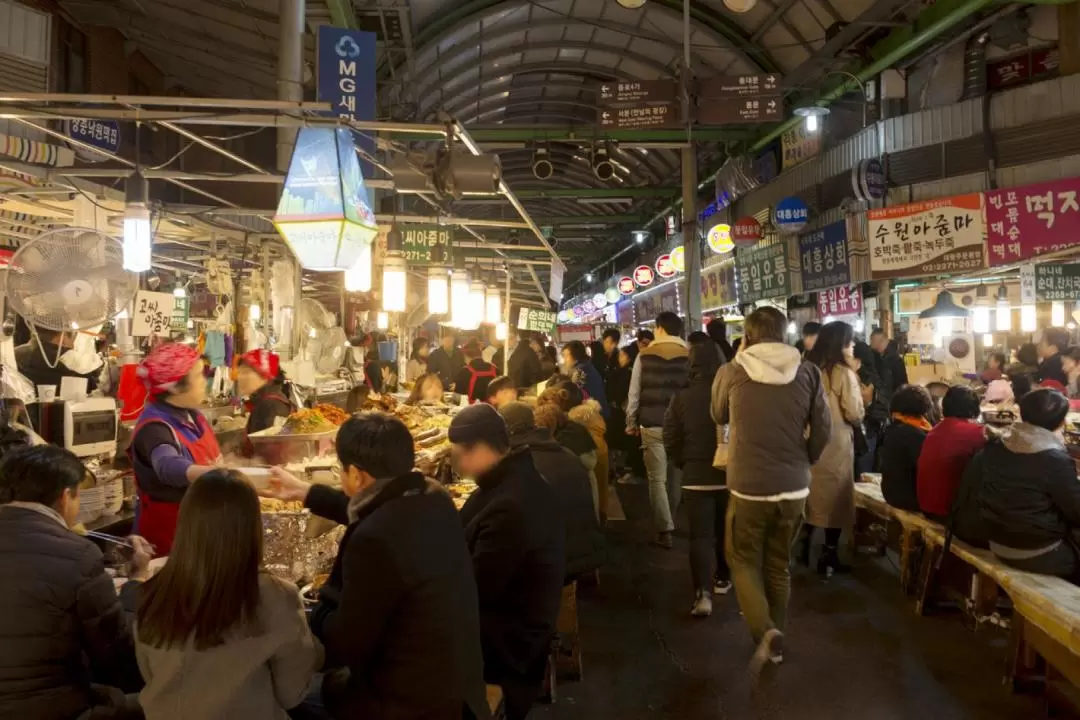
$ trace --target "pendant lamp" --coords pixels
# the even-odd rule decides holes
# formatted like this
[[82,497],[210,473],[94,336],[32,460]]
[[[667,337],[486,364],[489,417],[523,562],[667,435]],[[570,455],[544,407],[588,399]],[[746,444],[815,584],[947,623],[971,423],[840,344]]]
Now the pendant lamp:
[[939,294],[933,306],[923,311],[919,315],[919,319],[954,318],[965,318],[971,316],[971,311],[955,304],[950,293],[943,290]]
[[151,235],[150,214],[148,207],[148,183],[137,170],[127,179],[125,189],[125,208],[123,232],[123,269],[132,272],[145,272],[150,270],[152,241]]

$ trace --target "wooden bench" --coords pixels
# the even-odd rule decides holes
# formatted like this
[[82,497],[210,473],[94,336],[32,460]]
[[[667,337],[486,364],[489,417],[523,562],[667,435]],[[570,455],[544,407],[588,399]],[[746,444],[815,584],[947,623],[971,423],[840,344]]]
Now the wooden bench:
[[915,564],[917,552],[922,547],[924,530],[934,528],[943,529],[939,524],[917,513],[900,510],[892,507],[885,501],[879,484],[875,482],[860,482],[855,484],[855,494],[856,508],[884,520],[890,530],[890,535],[894,534],[899,537],[898,551],[900,562],[900,575],[901,585],[905,592],[912,592],[917,574]]

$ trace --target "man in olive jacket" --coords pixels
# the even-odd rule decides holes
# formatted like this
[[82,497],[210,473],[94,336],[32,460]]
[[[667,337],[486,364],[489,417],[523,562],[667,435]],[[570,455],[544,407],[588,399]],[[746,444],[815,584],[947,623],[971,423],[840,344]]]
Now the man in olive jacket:
[[790,557],[792,545],[801,525],[811,477],[810,469],[825,449],[831,433],[831,416],[823,394],[820,370],[811,363],[802,362],[798,350],[783,343],[787,320],[781,312],[769,307],[757,309],[746,318],[743,343],[733,362],[720,368],[712,388],[712,416],[718,425],[729,425],[727,480],[731,496],[727,517],[727,554],[739,603],[758,648],[751,667],[756,673],[768,661],[780,663],[790,587]]

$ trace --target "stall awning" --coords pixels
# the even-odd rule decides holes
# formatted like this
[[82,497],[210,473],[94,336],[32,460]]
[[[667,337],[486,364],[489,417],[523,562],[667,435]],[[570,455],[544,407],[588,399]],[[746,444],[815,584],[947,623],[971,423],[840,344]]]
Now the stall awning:
[[0,133],[0,156],[8,156],[29,163],[47,165],[54,167],[71,167],[74,163],[74,152],[68,148],[35,140]]

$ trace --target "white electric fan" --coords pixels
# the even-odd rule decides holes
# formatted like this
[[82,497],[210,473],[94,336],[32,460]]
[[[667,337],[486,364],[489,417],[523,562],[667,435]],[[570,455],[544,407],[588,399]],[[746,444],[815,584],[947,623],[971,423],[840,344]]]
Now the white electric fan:
[[[128,305],[137,289],[138,275],[123,270],[123,245],[118,239],[88,228],[62,228],[44,233],[23,244],[13,256],[7,273],[6,292],[10,307],[26,321],[35,337],[37,328],[61,332],[76,332],[80,329],[98,327],[114,317]],[[59,356],[54,358],[44,357],[50,367],[57,367]]]
[[345,357],[346,334],[342,328],[335,324],[335,316],[328,311],[322,303],[311,298],[302,298],[300,316],[304,357],[312,362],[317,373],[325,375],[336,374]]

